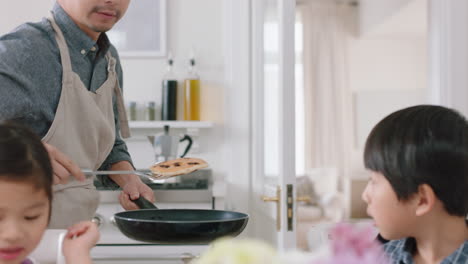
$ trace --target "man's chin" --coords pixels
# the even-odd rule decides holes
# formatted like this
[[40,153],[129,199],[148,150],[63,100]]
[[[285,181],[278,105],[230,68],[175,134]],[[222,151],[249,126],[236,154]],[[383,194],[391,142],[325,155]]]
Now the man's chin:
[[112,27],[108,28],[100,28],[97,32],[101,33],[105,33],[112,29]]
[[94,26],[90,28],[95,32],[100,33],[104,33],[112,29],[113,25],[112,26],[104,25],[100,25],[98,26]]

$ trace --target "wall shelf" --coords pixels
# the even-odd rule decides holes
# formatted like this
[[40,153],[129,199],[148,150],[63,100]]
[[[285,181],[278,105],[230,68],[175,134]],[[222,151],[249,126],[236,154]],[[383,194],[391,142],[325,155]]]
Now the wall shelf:
[[171,128],[209,128],[213,127],[213,122],[205,121],[131,121],[130,120],[129,125],[131,129],[147,129],[162,128],[166,125],[167,125]]

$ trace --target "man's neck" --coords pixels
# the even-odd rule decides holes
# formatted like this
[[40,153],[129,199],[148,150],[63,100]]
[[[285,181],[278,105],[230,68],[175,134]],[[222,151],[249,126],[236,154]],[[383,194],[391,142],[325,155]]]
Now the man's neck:
[[96,32],[85,26],[86,25],[81,24],[74,20],[75,24],[87,35],[92,39],[95,41],[97,41],[101,33],[100,32]]
[[450,216],[435,222],[421,234],[416,237],[416,251],[413,256],[416,264],[426,264],[439,263],[458,249],[468,238],[468,228],[464,218],[460,217]]

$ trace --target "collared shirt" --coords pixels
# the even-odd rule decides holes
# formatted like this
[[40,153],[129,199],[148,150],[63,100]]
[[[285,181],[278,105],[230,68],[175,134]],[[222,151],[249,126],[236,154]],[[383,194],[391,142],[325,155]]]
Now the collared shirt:
[[[7,120],[12,120],[27,126],[37,133],[40,137],[44,137],[53,122],[60,98],[62,86],[62,68],[59,50],[55,38],[55,33],[49,21],[44,17],[39,23],[26,23],[18,27],[11,32],[0,37],[0,121]],[[60,5],[56,3],[53,8],[55,20],[63,33],[68,45],[73,71],[78,74],[81,80],[90,91],[95,91],[107,80],[107,62],[105,55],[109,50],[113,57],[117,59],[116,70],[119,82],[122,88],[122,71],[120,61],[115,47],[111,45],[106,35],[102,33],[97,41],[93,40],[76,25]],[[100,169],[108,169],[110,165],[119,161],[131,161],[126,145],[118,133],[117,133],[113,149]],[[115,96],[113,97],[116,128],[119,132],[118,114]]]
[[[416,242],[414,238],[407,238],[405,239],[397,240],[393,240],[388,242],[384,244],[384,249],[392,264],[414,264],[413,258],[413,254],[416,249]],[[440,264],[468,264],[468,240],[466,240],[457,250],[443,260]]]

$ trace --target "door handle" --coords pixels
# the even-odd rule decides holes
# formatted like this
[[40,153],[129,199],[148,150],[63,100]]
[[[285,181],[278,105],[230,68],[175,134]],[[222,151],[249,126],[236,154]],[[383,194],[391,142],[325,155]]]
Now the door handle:
[[270,197],[263,195],[262,195],[261,199],[265,202],[277,202],[280,200],[276,197]]
[[296,201],[299,202],[305,202],[310,203],[312,200],[313,199],[309,196],[300,196],[296,198]]
[[261,197],[262,201],[265,202],[274,202],[276,203],[277,211],[276,221],[277,227],[277,231],[280,231],[281,227],[281,207],[280,203],[281,191],[280,187],[278,186],[276,191],[276,195],[275,197],[271,197],[263,195]]

